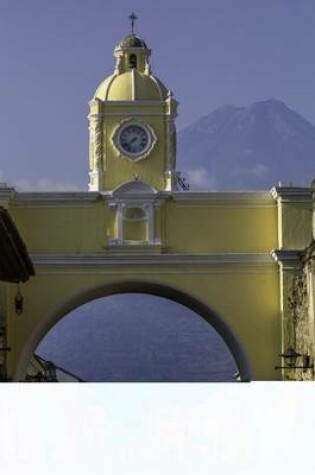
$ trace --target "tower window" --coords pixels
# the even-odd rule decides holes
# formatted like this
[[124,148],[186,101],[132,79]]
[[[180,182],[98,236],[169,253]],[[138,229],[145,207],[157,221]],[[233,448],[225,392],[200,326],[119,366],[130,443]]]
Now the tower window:
[[136,54],[131,54],[129,60],[129,65],[131,69],[136,69],[137,67],[137,58]]

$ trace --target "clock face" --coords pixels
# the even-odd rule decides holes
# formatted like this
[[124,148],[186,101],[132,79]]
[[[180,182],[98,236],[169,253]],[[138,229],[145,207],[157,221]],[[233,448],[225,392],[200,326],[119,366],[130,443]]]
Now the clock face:
[[129,156],[136,156],[140,155],[150,147],[151,143],[150,136],[146,129],[140,125],[134,124],[136,125],[129,125],[123,128],[120,132],[118,138],[118,145],[121,150]]

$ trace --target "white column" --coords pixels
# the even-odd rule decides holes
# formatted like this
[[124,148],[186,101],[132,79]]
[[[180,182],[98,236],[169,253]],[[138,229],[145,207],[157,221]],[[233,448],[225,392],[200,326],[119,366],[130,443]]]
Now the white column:
[[145,209],[147,218],[147,239],[149,244],[154,244],[155,238],[155,234],[154,217],[154,213],[153,206],[151,203],[150,205],[146,205]]
[[123,243],[123,216],[124,206],[121,204],[119,204],[117,210],[117,220],[118,230],[117,238],[119,243]]

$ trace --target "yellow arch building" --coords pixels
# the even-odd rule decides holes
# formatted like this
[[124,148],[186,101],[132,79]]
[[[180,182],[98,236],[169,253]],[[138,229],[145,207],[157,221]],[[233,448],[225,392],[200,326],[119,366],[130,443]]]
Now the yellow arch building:
[[[312,189],[281,186],[265,192],[187,192],[180,188],[180,176],[176,169],[176,128],[177,102],[172,94],[152,72],[149,60],[151,52],[143,40],[133,33],[124,38],[114,50],[116,62],[114,72],[99,85],[90,103],[89,126],[89,192],[22,193],[4,186],[0,191],[0,205],[8,209],[26,243],[36,270],[36,275],[22,286],[23,304],[22,313],[17,311],[15,303],[17,288],[14,284],[1,284],[1,314],[6,327],[8,344],[11,348],[7,358],[8,377],[15,381],[24,380],[30,359],[37,345],[54,324],[76,307],[98,297],[126,292],[142,292],[166,297],[184,304],[201,315],[221,334],[235,357],[242,380],[313,379],[314,329],[310,331],[300,350],[292,310],[292,295],[297,277],[303,271],[302,252],[312,242]],[[300,354],[292,364],[294,354],[287,355],[290,365],[304,367],[289,369],[279,354],[293,351]],[[305,326],[310,327],[314,313],[311,303],[309,299]],[[308,296],[313,273],[305,271]],[[274,369],[284,365],[286,369]]]

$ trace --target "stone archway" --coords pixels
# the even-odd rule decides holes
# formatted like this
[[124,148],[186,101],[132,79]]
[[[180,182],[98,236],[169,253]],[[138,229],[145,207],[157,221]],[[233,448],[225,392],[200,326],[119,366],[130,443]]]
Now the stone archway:
[[113,295],[130,293],[139,294],[147,294],[168,299],[185,306],[199,315],[217,331],[228,347],[234,358],[239,370],[241,381],[249,381],[252,379],[249,361],[241,344],[229,324],[206,304],[200,300],[186,292],[171,286],[160,283],[155,283],[131,280],[124,280],[89,288],[84,291],[74,295],[64,302],[52,312],[42,319],[40,324],[36,327],[24,348],[19,359],[14,379],[16,382],[24,379],[28,363],[35,349],[46,333],[67,314],[82,305],[99,298]]

